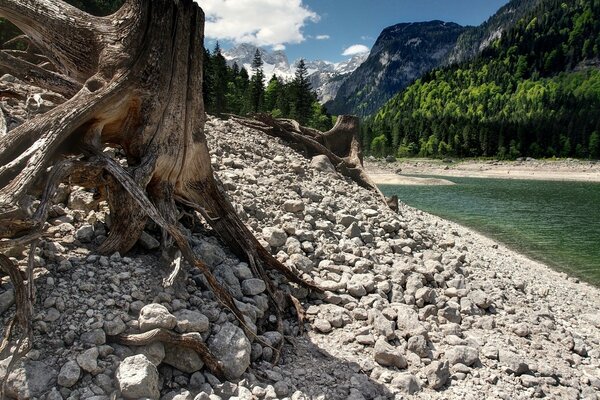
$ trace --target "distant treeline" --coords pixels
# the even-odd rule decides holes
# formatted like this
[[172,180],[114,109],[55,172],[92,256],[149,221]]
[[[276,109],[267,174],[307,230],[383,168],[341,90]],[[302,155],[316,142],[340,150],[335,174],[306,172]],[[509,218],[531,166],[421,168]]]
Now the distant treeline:
[[204,83],[203,90],[205,106],[208,113],[219,115],[229,113],[241,115],[266,112],[277,118],[293,118],[302,124],[322,130],[332,129],[332,119],[323,106],[318,102],[316,94],[311,88],[308,78],[308,73],[303,59],[298,63],[294,79],[287,82],[274,75],[265,87],[265,77],[261,56],[257,49],[251,66],[252,74],[251,78],[246,69],[235,64],[229,67],[218,45],[212,53],[205,49],[204,70]]
[[577,0],[568,2],[549,0],[542,2],[473,61],[433,71],[390,100],[377,114],[367,119],[362,128],[363,142],[374,155],[421,156],[495,156],[503,158],[514,158],[520,156],[547,157],[600,157],[600,18],[600,0]]

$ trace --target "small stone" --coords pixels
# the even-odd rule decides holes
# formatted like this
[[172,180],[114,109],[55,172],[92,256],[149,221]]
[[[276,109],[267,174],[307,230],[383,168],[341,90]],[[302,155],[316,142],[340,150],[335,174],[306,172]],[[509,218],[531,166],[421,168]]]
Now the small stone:
[[38,361],[26,360],[22,366],[14,369],[10,374],[6,382],[6,390],[5,394],[10,398],[27,399],[40,396],[56,384],[57,375],[57,371],[43,363]]
[[173,329],[177,323],[176,317],[169,312],[166,307],[160,304],[153,303],[145,306],[140,311],[139,323],[140,331],[145,332],[157,328]]
[[81,370],[77,362],[73,360],[70,360],[63,365],[58,375],[58,384],[64,387],[71,388],[79,379],[81,374]]
[[374,358],[376,362],[383,366],[396,367],[400,369],[406,368],[408,364],[404,356],[400,350],[390,345],[385,339],[381,338],[375,343],[374,354]]
[[92,226],[88,224],[85,224],[82,226],[76,231],[75,236],[76,239],[83,243],[88,243],[92,241],[94,237],[94,231],[93,226]]
[[396,387],[406,394],[412,395],[421,390],[421,386],[416,377],[409,373],[401,373],[396,375],[392,381],[392,385]]
[[268,244],[272,247],[276,248],[285,245],[287,239],[287,235],[283,229],[273,227],[269,227],[262,230],[263,237]]
[[427,342],[423,335],[416,335],[418,336],[413,336],[408,339],[407,349],[418,355],[422,358],[428,357],[428,353]]
[[330,322],[324,319],[315,319],[313,326],[317,331],[321,333],[326,333],[324,334],[331,332],[333,328]]
[[460,345],[459,346],[455,346],[446,352],[446,356],[451,366],[460,363],[468,366],[472,365],[479,360],[479,354],[478,350],[472,347]]
[[345,233],[348,237],[353,238],[359,238],[361,235],[361,230],[357,223],[353,222],[346,230]]
[[528,324],[524,322],[514,325],[512,329],[515,334],[520,337],[527,337],[530,333],[530,329]]
[[140,236],[138,240],[138,242],[144,249],[148,250],[152,250],[156,249],[160,247],[160,242],[155,238],[146,232],[144,230]]
[[116,317],[114,320],[110,321],[105,321],[104,324],[103,328],[106,335],[111,336],[115,336],[125,332],[125,331],[127,327],[120,317]]
[[10,289],[2,293],[0,293],[0,315],[1,315],[5,312],[14,304],[15,300],[14,289]]
[[434,361],[428,366],[423,370],[426,376],[430,387],[434,389],[438,389],[444,386],[448,380],[450,376],[449,365],[448,361],[441,362],[439,361]]
[[84,371],[92,373],[98,373],[98,366],[97,359],[99,355],[98,347],[94,347],[89,349],[78,355],[76,359],[78,364]]
[[185,309],[178,311],[174,314],[177,320],[176,330],[181,333],[194,332],[200,332],[200,333],[208,331],[209,327],[209,322],[208,317],[201,313],[197,311]]
[[253,296],[258,295],[262,293],[266,290],[266,285],[264,281],[260,279],[253,278],[242,281],[241,286],[243,294],[247,296]]
[[529,367],[525,360],[519,355],[514,353],[507,350],[499,350],[498,358],[500,363],[504,368],[507,373],[510,373],[518,376],[526,373],[529,371]]
[[162,363],[165,358],[165,348],[162,342],[156,342],[144,346],[140,346],[136,348],[136,354],[141,354],[147,357],[149,361],[153,364],[158,367],[158,365]]
[[323,155],[319,155],[314,157],[313,157],[310,163],[310,167],[318,171],[329,173],[335,173],[335,169],[333,165],[327,156]]
[[283,207],[286,212],[297,213],[301,212],[305,210],[305,206],[303,202],[300,200],[289,200],[285,202],[284,201]]
[[106,343],[106,336],[105,332],[101,329],[94,329],[94,330],[81,334],[80,339],[83,343],[98,346]]
[[79,190],[74,190],[70,193],[68,201],[68,208],[75,210],[80,210],[85,212],[86,214],[96,209],[98,204],[98,200],[94,199],[94,194],[90,192],[84,190],[78,189]]
[[143,355],[135,355],[124,359],[116,370],[116,378],[123,397],[129,399],[148,398],[158,400],[160,396],[159,387],[159,375],[155,366]]

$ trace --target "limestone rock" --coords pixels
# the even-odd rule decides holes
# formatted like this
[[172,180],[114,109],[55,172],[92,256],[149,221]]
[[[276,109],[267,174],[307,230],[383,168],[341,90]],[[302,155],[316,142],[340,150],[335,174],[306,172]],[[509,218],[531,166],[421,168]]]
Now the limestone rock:
[[427,378],[429,386],[434,389],[438,389],[444,386],[448,380],[450,375],[449,369],[449,365],[448,361],[441,362],[439,361],[434,361],[428,366],[423,370]]
[[139,323],[140,331],[145,332],[157,328],[173,329],[177,323],[176,317],[169,312],[166,307],[160,304],[152,303],[154,304],[149,304],[143,307],[140,312]]
[[462,345],[458,345],[453,347],[446,352],[446,356],[451,366],[460,363],[468,366],[472,365],[479,360],[479,354],[478,350],[472,347]]
[[210,350],[212,351],[216,358],[223,362],[223,367],[226,374],[229,379],[235,379],[240,377],[246,370],[250,364],[251,345],[244,332],[238,327],[228,322],[221,326],[219,332],[211,337],[208,342]]
[[79,379],[81,374],[81,370],[77,362],[73,360],[70,360],[63,365],[58,375],[57,381],[59,385],[69,388],[73,386]]
[[376,362],[383,366],[392,367],[396,367],[402,369],[407,367],[407,362],[404,356],[400,350],[396,348],[391,345],[384,339],[380,338],[375,344],[374,353],[374,358]]
[[253,278],[242,281],[241,285],[242,291],[246,296],[253,296],[258,295],[262,293],[266,290],[266,285],[264,281],[260,279]]
[[403,392],[410,395],[414,394],[421,390],[421,386],[416,377],[409,373],[401,373],[396,375],[392,381],[392,385],[399,389]]
[[280,247],[285,245],[287,239],[287,235],[284,230],[279,228],[273,227],[263,228],[262,233],[265,240],[270,246],[275,247]]
[[14,369],[10,374],[6,382],[6,394],[9,398],[26,399],[38,397],[47,391],[56,384],[58,372],[42,362],[36,361],[26,360],[21,366]]
[[318,171],[330,173],[335,173],[335,169],[333,165],[327,156],[323,155],[318,155],[314,157],[313,157],[310,163],[310,167]]
[[176,330],[181,333],[192,332],[200,332],[200,333],[208,331],[209,327],[209,319],[203,314],[197,311],[183,309],[174,313],[177,320],[176,326]]
[[159,387],[159,375],[155,366],[143,355],[135,355],[124,359],[116,370],[116,378],[123,397],[127,399],[131,399],[148,398],[158,400],[160,396]]
[[183,372],[191,374],[203,368],[204,364],[197,353],[190,349],[181,346],[165,343],[164,346],[165,356],[163,360],[164,363],[170,365]]

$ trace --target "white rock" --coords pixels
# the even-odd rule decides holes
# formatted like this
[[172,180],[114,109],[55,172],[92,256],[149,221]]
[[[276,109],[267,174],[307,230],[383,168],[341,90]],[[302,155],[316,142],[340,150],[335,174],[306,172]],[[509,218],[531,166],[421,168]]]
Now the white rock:
[[250,364],[251,345],[248,339],[240,328],[226,321],[221,327],[218,333],[212,336],[209,340],[209,347],[215,357],[223,363],[223,368],[228,379],[235,379],[240,377],[246,370]]
[[208,331],[209,327],[209,322],[208,317],[201,313],[197,311],[183,309],[174,313],[177,320],[176,330],[181,333],[192,332],[200,332],[200,333]]
[[153,303],[145,306],[141,309],[139,319],[139,326],[141,331],[144,332],[157,328],[173,329],[177,323],[176,317],[169,312],[166,307],[160,304]]
[[120,364],[116,372],[116,379],[122,396],[127,399],[131,399],[148,398],[158,400],[160,396],[159,387],[159,375],[156,368],[145,355],[135,355],[124,359]]

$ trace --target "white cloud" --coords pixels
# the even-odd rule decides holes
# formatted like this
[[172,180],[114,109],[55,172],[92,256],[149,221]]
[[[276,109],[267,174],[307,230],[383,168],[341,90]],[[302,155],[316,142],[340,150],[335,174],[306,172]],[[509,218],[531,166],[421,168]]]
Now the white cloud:
[[277,51],[282,51],[286,49],[286,46],[282,44],[277,44],[272,47],[272,50]]
[[205,33],[207,38],[230,40],[236,43],[248,43],[258,46],[280,46],[284,43],[299,43],[305,40],[302,29],[307,22],[318,22],[319,16],[298,0],[196,0],[205,12],[206,18]]
[[326,40],[330,39],[330,36],[328,35],[317,35],[315,38],[315,39],[320,40]]
[[345,49],[343,53],[341,54],[344,56],[353,56],[359,54],[368,53],[370,50],[367,46],[359,44],[355,44]]

